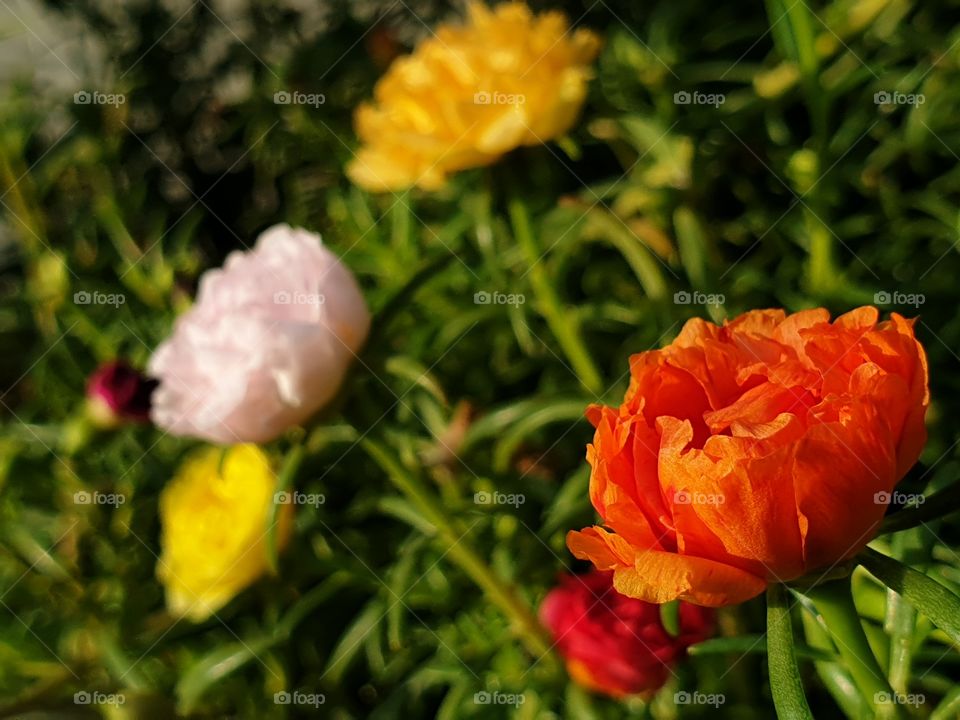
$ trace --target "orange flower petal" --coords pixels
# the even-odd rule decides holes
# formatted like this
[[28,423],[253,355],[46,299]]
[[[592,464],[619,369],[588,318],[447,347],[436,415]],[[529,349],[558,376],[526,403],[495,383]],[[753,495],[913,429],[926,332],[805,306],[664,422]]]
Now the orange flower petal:
[[734,567],[708,559],[658,551],[649,551],[637,554],[634,568],[616,569],[614,576],[614,588],[623,594],[658,604],[678,599],[709,607],[718,607],[745,601],[763,592],[766,586],[766,580]]
[[596,567],[601,570],[610,570],[620,567],[629,567],[633,565],[634,551],[630,544],[620,536],[609,532],[600,526],[587,527],[582,531],[569,531],[566,538],[567,546],[575,557],[593,562]]

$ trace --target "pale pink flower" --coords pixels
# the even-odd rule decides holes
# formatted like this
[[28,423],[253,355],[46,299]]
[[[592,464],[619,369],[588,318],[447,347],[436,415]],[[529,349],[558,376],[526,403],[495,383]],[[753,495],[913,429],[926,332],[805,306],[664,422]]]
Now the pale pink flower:
[[161,382],[152,399],[153,423],[176,435],[196,437],[222,444],[271,441],[289,427],[303,422],[334,397],[356,352],[366,339],[371,318],[354,276],[322,242],[318,235],[282,224],[262,232],[253,251],[232,253],[221,268],[206,272],[201,279],[195,305],[177,320],[173,334],[156,349],[147,371]]

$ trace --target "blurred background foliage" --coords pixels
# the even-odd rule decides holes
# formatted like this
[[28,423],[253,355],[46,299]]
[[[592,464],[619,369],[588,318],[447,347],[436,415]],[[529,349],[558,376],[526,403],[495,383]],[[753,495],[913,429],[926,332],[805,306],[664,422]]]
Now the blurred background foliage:
[[[718,321],[750,308],[828,306],[834,313],[874,302],[875,293],[923,294],[922,305],[882,307],[914,316],[930,357],[933,400],[926,470],[907,478],[910,491],[939,486],[956,477],[958,318],[960,152],[960,2],[869,0],[818,2],[537,2],[603,34],[605,43],[581,122],[563,142],[516,151],[494,168],[461,173],[440,193],[367,194],[349,185],[342,172],[356,145],[350,116],[392,59],[457,11],[435,2],[81,2],[0,9],[0,51],[6,59],[0,108],[0,415],[0,698],[3,716],[83,717],[70,698],[78,688],[127,694],[115,717],[283,717],[296,710],[272,703],[277,691],[322,692],[325,717],[623,717],[625,706],[578,690],[551,656],[534,663],[503,617],[447,559],[435,525],[389,486],[384,462],[437,490],[464,546],[473,548],[534,607],[570,561],[563,535],[592,521],[583,448],[592,435],[582,411],[589,402],[617,402],[627,386],[627,355],[665,344],[695,314]],[[302,510],[279,576],[259,583],[205,624],[172,623],[153,572],[157,553],[156,497],[190,444],[141,427],[86,439],[77,420],[87,376],[100,361],[123,355],[141,367],[195,292],[198,274],[278,221],[315,229],[358,275],[374,310],[388,310],[339,414],[310,433],[298,487],[327,497],[317,511]],[[666,688],[726,693],[723,717],[771,717],[762,654],[696,656]],[[935,524],[915,544],[943,582],[960,583],[955,528]],[[581,336],[601,375],[600,383],[579,380],[546,318],[553,312]],[[934,633],[920,690],[940,698],[957,663]],[[803,666],[816,716],[835,714],[829,662]],[[763,632],[762,603],[724,611],[720,625],[726,635]],[[714,716],[712,707],[680,707],[661,697],[650,706],[627,704],[631,717]],[[542,260],[530,265],[507,204],[522,196]],[[119,510],[73,503],[73,493],[86,488],[127,495]],[[866,581],[861,600],[877,631],[884,621],[884,594]],[[517,709],[473,704],[481,690],[525,693]],[[82,89],[126,95],[116,107],[74,104],[71,94]],[[274,92],[323,93],[321,107],[277,105]],[[476,505],[475,492],[523,493],[518,507]],[[416,293],[395,297],[415,272],[435,262],[443,265]],[[76,304],[79,291],[124,294],[120,307]],[[877,105],[876,92],[923,94],[922,105]],[[723,93],[720,105],[677,104],[679,92]],[[477,304],[479,292],[523,294],[523,305]],[[723,295],[715,305],[678,304],[681,292]],[[545,308],[538,283],[561,304]]]

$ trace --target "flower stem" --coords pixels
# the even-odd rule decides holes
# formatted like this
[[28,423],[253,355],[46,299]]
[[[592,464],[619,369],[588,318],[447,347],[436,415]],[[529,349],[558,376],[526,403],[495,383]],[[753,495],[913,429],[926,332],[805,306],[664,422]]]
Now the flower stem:
[[805,696],[798,669],[794,647],[794,637],[786,588],[779,583],[769,584],[767,595],[767,648],[770,683],[777,715],[782,720],[804,720],[813,718]]
[[531,283],[539,308],[558,343],[570,362],[582,385],[594,394],[600,394],[603,390],[601,377],[583,342],[576,317],[564,310],[542,264],[541,253],[531,229],[529,214],[523,201],[516,195],[509,200],[508,208],[514,234],[527,262]]
[[853,600],[850,581],[846,579],[827,583],[805,590],[805,594],[810,598],[823,619],[851,676],[867,702],[872,707],[877,718],[902,718],[903,714],[894,698],[894,694],[869,644]]
[[434,527],[446,545],[445,554],[471,578],[484,592],[490,600],[507,616],[527,650],[538,659],[550,654],[551,646],[533,612],[517,594],[512,586],[504,582],[463,539],[464,533],[438,501],[412,472],[407,471],[393,455],[382,445],[370,439],[365,439],[360,442],[373,459],[386,473],[395,486],[408,498]]

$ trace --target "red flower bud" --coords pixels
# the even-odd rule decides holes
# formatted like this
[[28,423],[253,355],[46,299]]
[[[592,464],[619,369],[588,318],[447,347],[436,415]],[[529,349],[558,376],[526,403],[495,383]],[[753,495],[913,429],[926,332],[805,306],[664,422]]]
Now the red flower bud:
[[87,386],[87,394],[89,413],[95,423],[103,427],[111,427],[123,422],[149,422],[150,398],[157,382],[146,377],[123,361],[113,361],[100,366],[89,378]]

